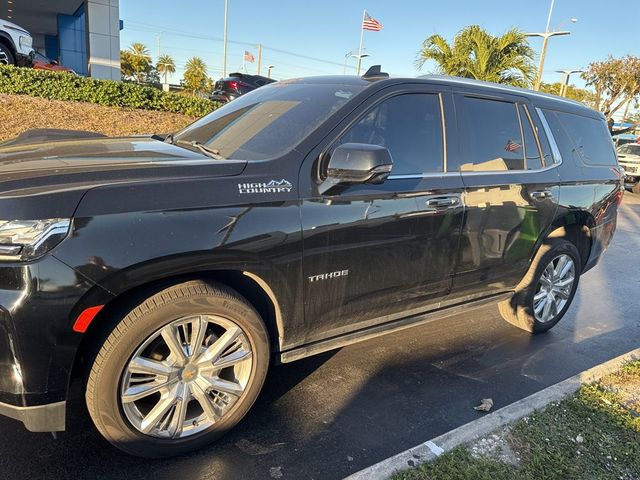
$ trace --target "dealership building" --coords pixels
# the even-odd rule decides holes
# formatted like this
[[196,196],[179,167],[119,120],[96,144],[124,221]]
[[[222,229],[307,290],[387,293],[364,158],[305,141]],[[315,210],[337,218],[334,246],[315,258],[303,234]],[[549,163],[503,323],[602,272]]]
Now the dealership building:
[[8,20],[22,27],[33,35],[33,46],[35,50],[81,74],[97,78],[120,80],[120,37],[121,22],[119,18],[119,0],[0,0],[0,17]]

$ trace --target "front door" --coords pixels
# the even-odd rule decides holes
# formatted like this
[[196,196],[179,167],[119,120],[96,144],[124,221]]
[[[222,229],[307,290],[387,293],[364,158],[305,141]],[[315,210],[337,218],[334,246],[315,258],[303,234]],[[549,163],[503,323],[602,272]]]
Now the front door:
[[321,162],[326,163],[332,148],[348,142],[375,144],[387,147],[393,159],[391,176],[381,185],[366,184],[337,187],[322,195],[317,193],[303,200],[301,212],[304,248],[303,258],[305,307],[305,323],[310,334],[306,341],[311,342],[400,318],[411,312],[423,311],[449,290],[454,267],[463,212],[461,179],[459,174],[446,175],[445,171],[447,150],[444,105],[452,101],[446,92],[405,87],[402,91],[388,92],[362,108],[342,133],[329,141]]

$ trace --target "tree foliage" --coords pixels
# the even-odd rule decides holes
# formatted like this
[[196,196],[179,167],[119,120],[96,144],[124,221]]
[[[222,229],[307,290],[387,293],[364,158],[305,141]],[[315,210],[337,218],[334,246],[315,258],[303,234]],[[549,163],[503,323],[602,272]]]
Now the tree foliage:
[[196,95],[202,95],[210,92],[212,88],[212,80],[208,77],[206,64],[200,57],[193,57],[188,59],[184,73],[183,85],[186,91]]
[[[572,85],[567,86],[566,98],[578,101],[583,103],[591,108],[595,107],[595,94],[589,90],[576,87]],[[560,95],[562,83],[558,82],[553,83],[542,83],[540,89],[542,92],[556,95]]]
[[432,35],[425,40],[416,60],[416,65],[420,70],[428,60],[436,61],[438,73],[523,87],[529,87],[535,78],[534,51],[530,46],[524,33],[516,29],[511,29],[502,35],[493,36],[476,24],[462,29],[455,37],[452,44],[439,35]]
[[594,106],[604,114],[607,120],[611,119],[616,111],[640,94],[640,57],[628,55],[621,58],[609,57],[603,61],[591,63],[582,76],[588,86],[592,86],[595,90],[595,102]]
[[164,54],[159,56],[156,64],[156,68],[159,73],[163,75],[164,84],[168,83],[168,75],[172,74],[176,72],[176,68],[175,63],[172,57],[168,54]]
[[124,79],[134,80],[138,82],[147,82],[153,79],[153,72],[155,69],[152,63],[150,54],[146,46],[142,43],[136,42],[131,45],[128,50],[121,51],[120,55],[121,65],[121,72]]

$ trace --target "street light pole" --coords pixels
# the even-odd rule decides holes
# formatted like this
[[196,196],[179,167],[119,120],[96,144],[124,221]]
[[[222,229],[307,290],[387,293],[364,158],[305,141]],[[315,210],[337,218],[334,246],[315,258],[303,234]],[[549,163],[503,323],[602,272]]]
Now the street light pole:
[[[527,33],[526,36],[530,37],[534,36],[543,38],[542,51],[541,49],[540,57],[536,79],[534,85],[534,90],[539,90],[540,88],[548,43],[549,38],[555,36],[570,35],[569,31],[549,31],[555,0],[551,0],[551,3],[548,15],[545,32],[541,32]],[[573,18],[569,20],[574,24],[578,19]]]
[[267,78],[271,78],[271,70],[276,67],[273,65],[268,65],[267,68]]
[[563,97],[566,97],[569,81],[570,75],[574,73],[579,73],[583,71],[581,70],[560,70],[556,72],[558,73],[562,73],[563,75],[563,81],[562,79],[559,95]]
[[223,45],[223,78],[227,77],[227,39],[228,17],[228,0],[225,0],[224,5],[224,22]]

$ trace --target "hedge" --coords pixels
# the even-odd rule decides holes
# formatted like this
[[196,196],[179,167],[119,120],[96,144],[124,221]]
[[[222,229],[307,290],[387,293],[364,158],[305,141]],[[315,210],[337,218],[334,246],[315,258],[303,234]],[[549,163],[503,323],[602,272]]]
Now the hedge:
[[0,70],[0,94],[27,95],[59,100],[88,102],[108,106],[164,111],[200,117],[209,113],[217,108],[218,104],[211,100],[161,91],[154,87],[133,83],[94,79],[63,72],[54,72],[1,65]]

